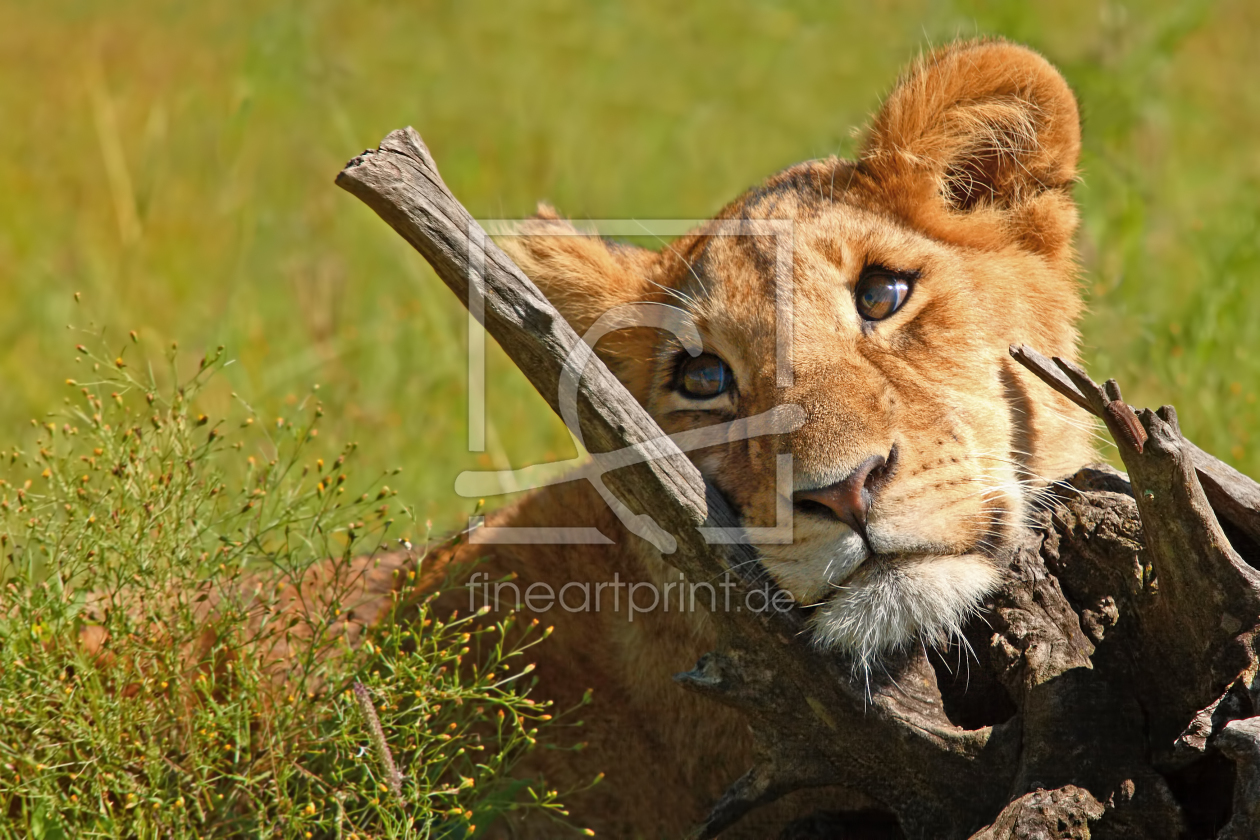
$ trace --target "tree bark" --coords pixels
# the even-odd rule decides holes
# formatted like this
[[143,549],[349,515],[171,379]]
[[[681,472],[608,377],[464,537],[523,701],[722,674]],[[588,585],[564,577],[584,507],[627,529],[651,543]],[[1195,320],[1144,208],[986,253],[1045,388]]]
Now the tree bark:
[[[798,788],[840,786],[861,791],[890,808],[907,838],[1260,837],[1260,719],[1256,715],[1260,576],[1252,566],[1260,541],[1260,487],[1184,440],[1171,407],[1134,413],[1111,381],[1101,388],[1077,367],[1016,347],[1012,354],[1056,388],[1106,421],[1129,472],[1128,478],[1106,468],[1086,469],[1052,489],[1047,508],[1009,556],[1011,576],[967,633],[974,653],[913,651],[894,660],[865,684],[842,656],[815,651],[803,640],[804,619],[798,610],[714,613],[719,642],[679,684],[745,714],[754,735],[755,764],[715,806],[695,835],[714,838],[750,810]],[[336,182],[365,202],[420,252],[467,306],[471,278],[485,286],[484,325],[556,411],[566,358],[584,352],[574,331],[447,190],[419,134],[404,128],[349,163]],[[590,356],[577,394],[581,433],[597,459],[631,447],[637,464],[608,473],[608,483],[636,512],[652,516],[666,536],[666,559],[693,579],[713,579],[729,570],[749,589],[776,591],[747,546],[706,544],[696,526],[736,526],[729,506],[596,357]]]

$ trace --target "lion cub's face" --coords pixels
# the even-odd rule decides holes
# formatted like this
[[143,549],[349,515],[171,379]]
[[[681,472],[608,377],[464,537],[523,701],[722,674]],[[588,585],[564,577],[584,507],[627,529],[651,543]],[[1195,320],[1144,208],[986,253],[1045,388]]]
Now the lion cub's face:
[[[1001,42],[949,47],[917,65],[888,98],[856,163],[832,159],[793,166],[728,206],[713,222],[658,254],[579,236],[546,211],[508,249],[581,332],[608,309],[630,301],[658,301],[682,308],[703,339],[703,352],[693,357],[672,335],[645,329],[622,332],[599,347],[607,362],[669,433],[757,416],[783,403],[804,408],[805,423],[790,433],[733,440],[691,453],[701,470],[727,496],[748,527],[780,527],[783,510],[792,510],[791,538],[761,547],[766,568],[800,603],[818,606],[812,621],[818,642],[850,650],[866,660],[921,633],[934,638],[952,632],[1002,576],[996,560],[1022,522],[1033,489],[1089,460],[1085,419],[1032,380],[1006,353],[1010,343],[1027,343],[1048,354],[1074,357],[1078,304],[1070,239],[1077,220],[1069,192],[1080,142],[1075,101],[1058,73],[1034,52]],[[778,478],[782,455],[791,455],[790,484]],[[791,235],[766,235],[765,219]]]

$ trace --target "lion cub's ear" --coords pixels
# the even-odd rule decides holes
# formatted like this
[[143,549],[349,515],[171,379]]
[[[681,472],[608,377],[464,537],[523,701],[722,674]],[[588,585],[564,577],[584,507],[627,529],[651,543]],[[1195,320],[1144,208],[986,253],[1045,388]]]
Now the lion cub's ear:
[[593,235],[581,232],[546,205],[539,205],[538,212],[509,233],[497,236],[496,241],[532,280],[581,336],[597,319],[616,306],[644,299],[648,295],[649,281],[657,255],[645,249],[612,243]]
[[[496,241],[570,323],[579,335],[583,335],[594,322],[610,310],[620,305],[654,298],[652,281],[659,254],[642,248],[608,242],[598,236],[582,233],[548,206],[540,205],[537,214],[524,222],[509,234],[496,236]],[[653,335],[651,330],[631,329],[611,333],[597,345],[597,352],[637,397],[648,372],[631,369],[634,361],[649,358]]]
[[998,246],[1013,239],[1033,251],[1054,255],[1069,247],[1078,217],[1070,194],[1080,151],[1079,117],[1075,97],[1062,76],[1049,62],[1028,48],[1001,41],[959,43],[937,51],[915,64],[896,86],[872,124],[858,166],[872,178],[882,204],[911,223],[943,238],[983,246]]

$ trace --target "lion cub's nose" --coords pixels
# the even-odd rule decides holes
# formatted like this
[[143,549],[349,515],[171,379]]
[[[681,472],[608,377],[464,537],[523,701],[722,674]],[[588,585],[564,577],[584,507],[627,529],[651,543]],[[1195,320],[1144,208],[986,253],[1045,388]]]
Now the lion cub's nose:
[[846,478],[834,484],[814,490],[798,491],[793,494],[793,501],[798,511],[805,513],[820,513],[824,515],[832,515],[851,528],[865,539],[865,531],[868,515],[874,496],[891,473],[896,454],[894,449],[888,458],[877,455],[867,458]]

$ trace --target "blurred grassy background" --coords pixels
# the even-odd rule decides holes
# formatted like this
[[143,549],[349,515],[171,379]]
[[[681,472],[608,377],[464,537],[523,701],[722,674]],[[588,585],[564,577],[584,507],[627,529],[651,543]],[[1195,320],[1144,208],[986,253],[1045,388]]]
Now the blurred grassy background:
[[317,382],[329,411],[321,442],[359,441],[367,464],[406,470],[390,481],[441,529],[471,506],[451,489],[459,470],[509,460],[514,466],[572,453],[565,431],[500,353],[492,351],[488,371],[489,452],[466,453],[465,312],[416,255],[364,207],[331,184],[343,162],[394,128],[412,123],[423,133],[454,193],[479,217],[524,216],[543,198],[576,218],[691,218],[708,216],[743,189],[793,161],[854,150],[851,128],[862,124],[905,62],[930,43],[994,32],[1031,44],[1059,65],[1079,93],[1085,121],[1082,252],[1091,311],[1085,324],[1086,360],[1097,377],[1117,376],[1133,404],[1177,404],[1185,431],[1202,446],[1252,474],[1260,474],[1256,396],[1260,388],[1260,88],[1260,7],[1249,0],[1115,4],[746,2],[536,3],[531,9],[490,2],[335,3],[324,0],[194,4],[156,0],[9,0],[0,10],[0,446],[25,443],[29,419],[60,404],[84,328],[121,347],[133,328],[154,355],[177,338],[193,365],[205,348],[224,343],[239,362],[229,370],[230,389],[281,417]]

